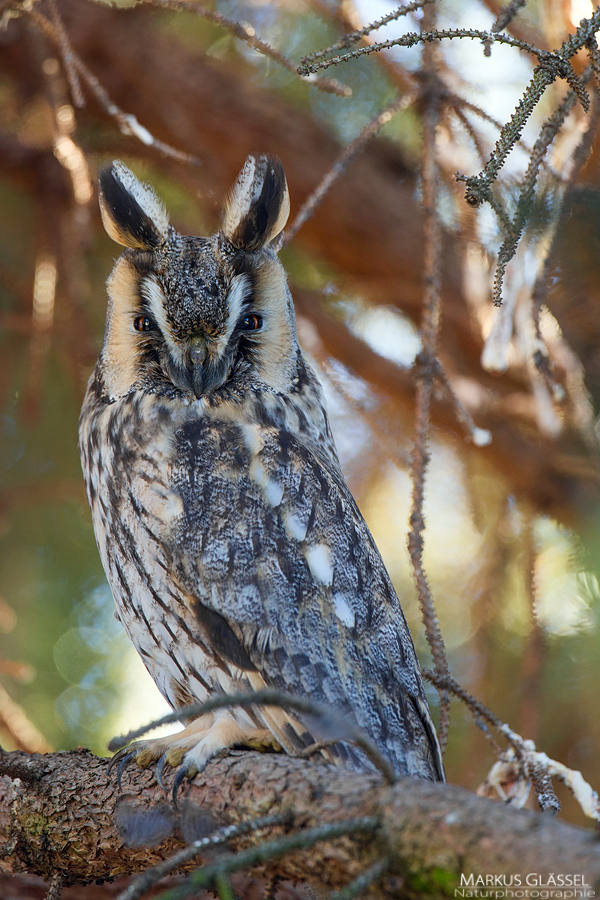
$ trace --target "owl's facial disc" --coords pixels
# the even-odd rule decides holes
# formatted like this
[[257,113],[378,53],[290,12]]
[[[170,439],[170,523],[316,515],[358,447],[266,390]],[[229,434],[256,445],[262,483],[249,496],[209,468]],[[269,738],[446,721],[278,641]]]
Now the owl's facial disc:
[[182,314],[182,305],[177,304],[177,286],[171,281],[169,290],[159,275],[152,273],[143,278],[140,292],[142,304],[141,310],[150,317],[155,326],[147,336],[143,332],[139,338],[140,350],[148,340],[164,374],[172,384],[187,393],[191,392],[198,398],[219,388],[227,381],[235,364],[250,348],[254,341],[244,338],[262,330],[263,317],[253,311],[250,278],[244,274],[233,276],[221,294],[221,302],[213,303],[214,315],[206,314],[207,306],[200,291],[195,304],[188,288],[186,299],[187,315]]

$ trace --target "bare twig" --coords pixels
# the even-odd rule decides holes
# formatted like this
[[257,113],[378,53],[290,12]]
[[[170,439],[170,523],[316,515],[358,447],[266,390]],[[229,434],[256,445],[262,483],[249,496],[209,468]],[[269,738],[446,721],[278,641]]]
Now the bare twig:
[[526,52],[540,59],[555,56],[547,51],[541,50],[533,45],[506,34],[496,34],[477,29],[458,28],[460,29],[431,30],[416,32],[410,32],[396,38],[351,50],[328,59],[313,62],[310,57],[304,57],[298,71],[302,74],[315,73],[319,70],[326,69],[344,62],[348,60],[395,47],[411,47],[420,44],[437,43],[443,40],[465,39],[480,40],[485,44],[498,43],[510,45]]
[[[424,290],[421,334],[423,348],[417,360],[418,365],[415,412],[415,440],[412,458],[412,504],[408,545],[418,597],[428,642],[432,653],[436,673],[440,676],[448,675],[448,663],[443,639],[433,599],[423,564],[424,500],[425,477],[429,461],[430,413],[441,312],[441,225],[436,206],[436,197],[439,177],[436,134],[440,113],[441,97],[438,76],[438,47],[428,44],[423,51],[423,78],[426,85],[423,130],[422,196],[424,214]],[[445,749],[449,724],[449,696],[443,689],[440,693],[440,713],[439,736],[442,753]],[[428,27],[435,22],[433,7],[429,7],[425,12]]]
[[55,28],[59,43],[59,48],[74,105],[79,108],[85,107],[85,101],[77,72],[75,66],[73,56],[73,49],[67,35],[58,7],[56,0],[49,0],[52,20]]
[[[124,112],[112,101],[102,85],[71,47],[70,54],[72,64],[94,95],[101,106],[117,123],[122,133],[126,135],[135,137],[144,144],[152,147],[170,157],[187,164],[200,165],[201,161],[193,155],[178,150],[163,142],[156,139],[144,126],[140,124],[135,116]],[[60,51],[66,39],[66,34],[61,36],[54,24],[42,14],[38,10],[35,6],[27,7],[26,13],[53,42]]]
[[390,862],[389,858],[385,857],[376,862],[343,888],[330,895],[330,900],[352,900],[363,893],[367,888],[380,880],[390,866]]
[[440,676],[436,673],[426,669],[421,669],[423,678],[439,689],[446,690],[464,702],[473,714],[502,732],[510,743],[517,746],[519,742],[519,736],[513,732],[493,713],[482,703],[475,698],[454,679],[450,675]]
[[[558,77],[565,78],[586,109],[588,102],[582,82],[575,74],[569,61],[571,57],[583,47],[588,45],[591,39],[600,28],[600,8],[594,12],[591,18],[582,20],[576,32],[564,41],[559,51],[552,53],[545,51],[536,51],[539,61],[532,78],[508,123],[502,129],[488,162],[482,171],[476,176],[461,178],[467,184],[466,201],[471,198],[477,202],[489,201],[491,192],[490,187],[510,152],[520,138],[524,126],[548,86]],[[496,34],[495,39],[499,41],[502,36]],[[506,233],[511,237],[511,229]]]
[[428,4],[437,0],[414,0],[414,2],[409,3],[394,10],[380,19],[360,29],[345,34],[341,40],[337,43],[308,55],[303,58],[303,63],[322,58],[328,54],[339,49],[345,49],[356,43],[374,31],[406,15],[423,7]]
[[[493,297],[494,305],[500,306],[502,301],[502,285],[507,265],[514,256],[522,234],[530,215],[534,199],[534,193],[541,164],[550,146],[576,101],[576,93],[572,90],[543,125],[532,150],[528,167],[522,181],[520,194],[517,203],[515,214],[510,224],[510,230],[499,250],[494,280]],[[591,78],[591,66],[581,77],[581,82],[585,84]]]
[[[453,93],[449,93],[446,101],[456,114],[457,109],[468,110],[486,122],[492,125],[499,131],[503,129],[503,124],[489,113],[476,104],[461,97]],[[549,172],[556,181],[562,181],[562,176],[545,159],[541,162],[544,169]],[[517,146],[521,147],[527,155],[531,155],[533,151],[531,146],[521,136],[517,142]]]
[[452,111],[463,127],[469,136],[481,163],[484,164],[487,155],[484,150],[480,134],[476,130],[468,118],[462,106],[457,104],[452,109]]
[[[324,0],[309,0],[310,5],[315,9],[325,18],[331,20],[333,26],[337,29],[341,25],[347,35],[363,29],[363,20],[354,0],[344,0],[343,4],[331,6]],[[402,92],[418,87],[417,80],[414,73],[401,64],[398,59],[386,55],[378,54],[376,58],[378,66],[384,70],[386,76]],[[375,42],[368,33],[360,39],[363,45],[371,45]]]
[[[164,9],[184,10],[195,14],[225,29],[256,51],[267,57],[272,59],[284,68],[298,76],[297,65],[278,50],[259,38],[252,26],[233,20],[214,10],[204,6],[194,0],[141,0],[141,2],[150,4]],[[301,77],[321,90],[343,97],[349,97],[353,94],[350,88],[333,79],[317,78],[312,75],[308,74]],[[425,0],[426,3],[433,0]]]
[[562,196],[560,201],[559,212],[554,224],[553,236],[545,257],[544,263],[535,281],[532,294],[533,299],[536,330],[539,335],[539,316],[541,308],[547,297],[551,276],[556,264],[557,256],[557,247],[563,228],[570,214],[572,200],[578,175],[589,157],[600,122],[600,100],[596,84],[593,95],[592,110],[588,127],[582,136],[572,156],[570,171],[564,183]]
[[507,27],[518,12],[521,9],[526,5],[527,0],[512,0],[507,5],[500,10],[494,23],[491,30],[495,33],[502,31]]
[[[554,776],[568,787],[586,815],[600,822],[600,800],[597,794],[583,778],[580,772],[572,770],[537,750],[534,741],[524,739],[457,683],[451,676],[441,677],[428,670],[422,670],[423,677],[439,689],[444,689],[463,701],[472,713],[480,728],[483,722],[493,726],[505,737],[510,746],[509,750],[501,753],[499,761],[493,766],[486,783],[479,792],[487,795],[491,790],[495,790],[502,796],[502,783],[505,779],[511,782],[517,801],[515,805],[522,805],[527,795],[525,781],[532,781],[541,810],[556,813],[561,807],[550,781]],[[510,800],[510,796],[503,796],[504,800]]]
[[456,417],[468,435],[476,446],[481,447],[489,445],[493,439],[490,430],[479,428],[475,423],[472,417],[456,393],[448,376],[440,361],[437,358],[434,363],[436,378],[442,383],[452,402],[455,410]]
[[316,209],[332,186],[344,173],[353,159],[361,152],[372,137],[398,113],[413,103],[418,93],[413,91],[395,99],[386,109],[374,116],[371,120],[351,142],[346,146],[315,189],[303,204],[290,228],[286,230],[284,241],[286,245],[295,236],[302,226],[313,214]]
[[61,872],[55,872],[52,878],[45,900],[60,900],[64,883],[64,878]]

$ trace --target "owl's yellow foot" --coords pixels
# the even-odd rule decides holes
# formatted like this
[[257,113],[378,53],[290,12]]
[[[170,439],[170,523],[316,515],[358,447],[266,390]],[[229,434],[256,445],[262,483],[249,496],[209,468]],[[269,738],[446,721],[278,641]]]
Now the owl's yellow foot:
[[267,729],[244,727],[229,714],[208,714],[194,721],[182,731],[165,737],[135,743],[119,751],[110,762],[109,771],[117,764],[117,783],[120,790],[123,771],[133,761],[142,769],[156,763],[155,777],[160,786],[167,792],[163,778],[167,767],[179,769],[174,780],[172,792],[174,803],[182,781],[186,778],[192,779],[196,774],[204,769],[208,761],[223,750],[242,745],[254,749],[282,749]]

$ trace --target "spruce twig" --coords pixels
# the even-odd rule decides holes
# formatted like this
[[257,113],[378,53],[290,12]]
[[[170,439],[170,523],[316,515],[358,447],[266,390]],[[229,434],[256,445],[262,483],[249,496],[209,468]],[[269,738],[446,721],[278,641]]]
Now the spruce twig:
[[[433,597],[423,562],[423,550],[425,525],[424,512],[424,487],[430,457],[429,450],[431,419],[431,405],[441,319],[441,270],[442,230],[436,204],[439,176],[437,152],[437,131],[441,109],[442,93],[440,89],[438,49],[437,45],[426,45],[423,49],[422,74],[428,90],[424,90],[423,160],[421,177],[424,218],[424,277],[423,281],[422,350],[417,359],[417,380],[415,410],[415,436],[411,467],[412,499],[408,545],[416,588],[427,640],[432,654],[436,673],[441,677],[449,673],[446,650]],[[440,692],[440,712],[439,737],[442,754],[445,750],[449,725],[449,695],[443,688]],[[435,23],[435,9],[429,6],[424,13],[428,25]]]
[[227,843],[231,839],[255,833],[262,830],[291,822],[291,816],[287,814],[276,814],[242,822],[236,825],[229,825],[217,830],[211,834],[195,841],[155,866],[146,870],[137,878],[118,896],[116,900],[139,900],[145,892],[160,882],[163,877],[208,849]]
[[160,900],[181,900],[194,894],[200,889],[209,889],[215,886],[218,879],[226,877],[241,870],[274,860],[292,851],[308,849],[321,841],[347,836],[365,834],[373,837],[381,826],[380,819],[373,817],[364,817],[320,826],[257,845],[239,853],[223,856],[216,861],[198,870],[189,877],[185,883],[160,895]]
[[234,695],[216,696],[202,704],[193,704],[179,709],[125,735],[111,740],[107,748],[112,751],[121,750],[133,741],[150,731],[162,725],[197,717],[215,710],[234,707],[247,708],[257,705],[279,706],[284,709],[307,715],[326,719],[331,727],[339,726],[339,740],[353,743],[362,750],[390,784],[396,783],[396,776],[390,764],[364,732],[336,710],[307,698],[293,696],[271,688],[266,688],[259,691]]

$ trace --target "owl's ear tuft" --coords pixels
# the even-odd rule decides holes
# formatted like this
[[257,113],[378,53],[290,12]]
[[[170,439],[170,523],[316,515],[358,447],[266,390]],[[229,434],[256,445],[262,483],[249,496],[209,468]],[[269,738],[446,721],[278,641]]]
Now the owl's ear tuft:
[[252,251],[259,250],[271,242],[281,233],[288,219],[290,207],[288,188],[282,164],[278,158],[266,155],[248,157],[225,204],[222,229],[225,236],[236,248]]
[[99,172],[99,197],[101,214],[104,226],[109,236],[118,243],[127,247],[145,250],[152,250],[164,243],[168,236],[169,220],[166,210],[152,187],[139,181],[121,161],[117,160]]

